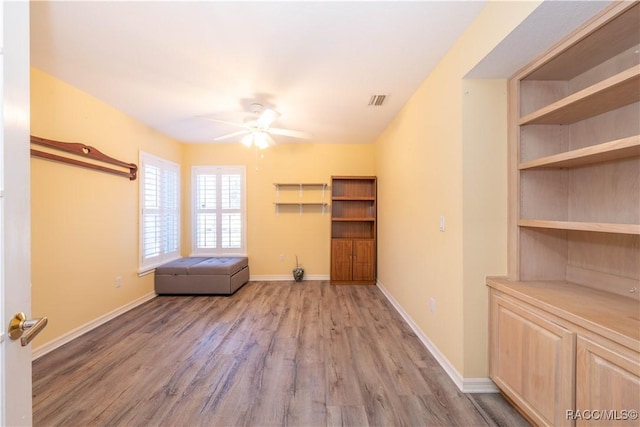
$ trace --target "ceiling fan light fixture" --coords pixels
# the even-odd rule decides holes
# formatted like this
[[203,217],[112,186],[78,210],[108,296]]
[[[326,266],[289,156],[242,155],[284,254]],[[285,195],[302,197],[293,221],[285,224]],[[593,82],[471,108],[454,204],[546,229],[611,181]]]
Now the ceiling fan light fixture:
[[260,149],[264,149],[268,147],[269,143],[268,139],[265,133],[263,132],[256,132],[254,135],[254,142],[256,146]]
[[250,147],[253,145],[260,149],[265,149],[270,145],[269,138],[266,132],[260,131],[252,131],[252,132],[243,137],[241,141],[244,146]]
[[242,144],[248,147],[254,145],[258,148],[263,149],[276,144],[271,134],[280,135],[295,138],[303,138],[307,139],[311,136],[304,132],[287,129],[275,128],[271,128],[271,124],[280,117],[280,113],[270,108],[264,108],[262,104],[256,103],[250,104],[251,113],[258,117],[247,118],[242,122],[234,122],[201,116],[207,120],[223,124],[242,128],[242,130],[222,135],[213,138],[214,141],[218,141],[243,136],[241,140]]
[[252,133],[250,133],[245,136],[241,139],[242,144],[248,147],[251,147],[254,141],[254,134]]

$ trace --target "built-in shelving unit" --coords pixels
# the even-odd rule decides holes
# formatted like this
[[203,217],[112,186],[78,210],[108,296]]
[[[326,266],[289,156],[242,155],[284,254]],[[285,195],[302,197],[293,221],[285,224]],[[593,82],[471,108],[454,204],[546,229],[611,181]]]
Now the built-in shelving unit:
[[600,408],[640,410],[640,169],[640,4],[636,2],[615,2],[610,7],[515,75],[509,82],[510,109],[509,128],[509,241],[508,278],[488,278],[490,290],[490,376],[503,392],[537,425],[575,425],[566,412]]
[[[280,214],[282,208],[297,208],[297,211],[302,215],[305,211],[305,207],[308,211],[315,210],[320,210],[323,216],[325,214],[327,209],[330,205],[324,201],[328,187],[328,183],[274,183],[276,191],[276,202],[274,202],[277,214]],[[321,191],[321,197],[322,201],[309,201],[312,199],[306,199],[303,201],[291,201],[290,196],[284,201],[280,200],[283,191],[288,190],[297,190],[299,198],[304,198],[306,192],[319,190]]]
[[376,268],[376,177],[370,176],[333,176],[332,181],[331,254],[331,280],[333,284],[374,284]]

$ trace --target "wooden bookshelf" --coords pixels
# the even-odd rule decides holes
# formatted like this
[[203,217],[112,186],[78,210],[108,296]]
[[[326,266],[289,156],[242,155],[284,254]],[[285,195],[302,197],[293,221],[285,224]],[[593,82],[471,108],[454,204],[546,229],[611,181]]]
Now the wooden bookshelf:
[[376,260],[376,177],[370,176],[333,176],[331,187],[332,191],[331,246],[331,283],[336,284],[375,284]]

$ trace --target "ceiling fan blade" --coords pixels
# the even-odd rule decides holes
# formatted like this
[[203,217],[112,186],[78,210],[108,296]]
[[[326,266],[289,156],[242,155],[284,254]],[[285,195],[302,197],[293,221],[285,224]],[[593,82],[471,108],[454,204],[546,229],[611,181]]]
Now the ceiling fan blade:
[[231,125],[233,126],[246,128],[246,126],[244,123],[234,122],[223,120],[221,120],[209,117],[203,116],[199,116],[199,117],[204,119],[210,121],[223,124]]
[[267,108],[266,107],[256,121],[260,126],[264,128],[268,128],[280,115],[280,113],[274,110]]
[[216,137],[213,138],[213,141],[218,141],[246,134],[250,133],[250,131],[248,130],[241,130],[243,131],[239,131],[224,135]]
[[298,131],[285,129],[275,128],[269,128],[268,132],[278,135],[287,136],[297,138],[307,139],[311,138],[311,135],[305,132]]

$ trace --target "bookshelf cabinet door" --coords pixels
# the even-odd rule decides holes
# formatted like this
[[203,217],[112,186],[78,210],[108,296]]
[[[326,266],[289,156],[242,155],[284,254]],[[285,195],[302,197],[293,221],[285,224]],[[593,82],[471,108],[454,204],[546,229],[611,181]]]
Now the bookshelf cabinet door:
[[338,281],[348,281],[352,280],[352,263],[353,241],[346,239],[333,239],[331,243],[331,280]]
[[375,256],[375,248],[373,240],[354,240],[353,245],[353,281],[373,281],[375,278],[374,270]]

